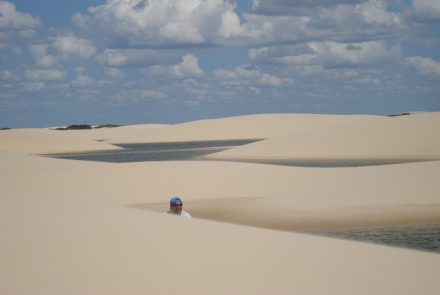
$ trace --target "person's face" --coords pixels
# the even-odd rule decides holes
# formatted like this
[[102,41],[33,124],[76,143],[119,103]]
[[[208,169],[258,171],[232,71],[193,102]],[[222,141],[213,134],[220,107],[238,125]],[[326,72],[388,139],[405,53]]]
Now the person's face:
[[181,204],[177,204],[179,205],[172,205],[171,204],[170,209],[172,213],[172,214],[181,215],[183,205]]

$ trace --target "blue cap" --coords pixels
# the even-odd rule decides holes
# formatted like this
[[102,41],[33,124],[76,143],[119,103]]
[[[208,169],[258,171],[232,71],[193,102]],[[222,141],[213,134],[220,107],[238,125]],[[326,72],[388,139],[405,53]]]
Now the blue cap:
[[171,197],[170,204],[170,205],[174,206],[175,205],[182,205],[183,203],[180,197],[173,197],[172,199]]

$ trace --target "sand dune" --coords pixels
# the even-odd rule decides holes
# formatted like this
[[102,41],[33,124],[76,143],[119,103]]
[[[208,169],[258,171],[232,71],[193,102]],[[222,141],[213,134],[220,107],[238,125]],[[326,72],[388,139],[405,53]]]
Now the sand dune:
[[218,162],[161,162],[116,164],[61,160],[19,156],[13,154],[3,153],[0,158],[5,172],[2,178],[4,182],[15,184],[15,186],[6,185],[3,189],[22,189],[19,184],[25,179],[26,189],[34,193],[54,193],[75,198],[96,199],[121,205],[162,212],[166,210],[168,197],[178,194],[185,198],[188,210],[196,217],[269,228],[294,230],[300,228],[310,228],[334,226],[391,225],[414,223],[440,223],[440,201],[437,196],[440,189],[440,161],[409,164],[338,169],[297,168],[257,164]]
[[324,161],[403,161],[440,160],[440,138],[439,134],[440,118],[440,113],[422,113],[407,116],[391,117],[377,117],[366,120],[360,120],[338,123],[307,126],[289,133],[263,141],[232,149],[207,156],[206,159],[252,160],[263,160]]
[[115,141],[126,142],[125,137],[132,138],[132,137],[143,138],[145,133],[147,133],[153,129],[159,129],[168,126],[163,124],[145,124],[139,125],[122,126],[115,128],[106,128],[62,131],[49,129],[19,129],[5,130],[0,132],[0,150],[5,151],[10,151],[27,153],[32,154],[47,154],[68,153],[117,150],[122,148],[103,142],[115,140]]
[[171,294],[178,288],[180,294],[324,294],[436,294],[439,287],[440,255],[297,234],[264,230],[197,220],[183,220],[159,214],[61,198],[34,195],[14,198],[0,207],[1,250],[0,289],[4,294]]
[[360,115],[362,116],[336,115],[293,114],[259,114],[226,118],[203,120],[178,124],[158,129],[152,129],[141,137],[137,134],[118,139],[114,139],[107,141],[110,143],[130,143],[163,142],[198,141],[218,140],[241,139],[264,139],[282,135],[295,130],[301,130],[310,126],[319,126],[323,124],[335,124],[373,118],[376,116]]
[[65,132],[46,129],[18,129],[14,130],[8,130],[0,131],[0,151],[9,151],[33,154],[66,153],[89,151],[95,151],[116,150],[121,148],[112,145],[87,138],[79,138]]
[[[223,161],[175,161],[116,164],[55,159],[25,154],[82,151],[115,147],[96,140],[137,142],[257,138],[270,138],[265,141],[230,150],[237,158],[278,156],[287,157],[300,154],[318,157],[329,149],[328,155],[391,157],[436,157],[438,148],[438,113],[389,118],[373,116],[261,115],[202,121],[166,126],[134,126],[90,133],[80,131],[56,133],[49,130],[13,130],[0,132],[0,261],[0,294],[169,294],[177,291],[183,294],[437,294],[439,289],[440,254],[299,234],[292,231],[314,228],[440,223],[440,161],[348,168],[306,168]],[[183,197],[186,209],[195,217],[189,220],[163,215],[169,197],[177,194]],[[301,137],[301,141],[293,140],[293,133]],[[357,142],[348,146],[350,137]],[[325,142],[325,148],[313,146]]]
[[111,141],[125,143],[129,143],[129,139],[134,137],[137,138],[142,138],[148,136],[149,132],[154,129],[158,129],[169,126],[165,124],[140,124],[138,125],[130,125],[122,126],[114,128],[101,128],[86,130],[67,130],[62,132],[70,135],[74,135],[83,138],[99,141]]

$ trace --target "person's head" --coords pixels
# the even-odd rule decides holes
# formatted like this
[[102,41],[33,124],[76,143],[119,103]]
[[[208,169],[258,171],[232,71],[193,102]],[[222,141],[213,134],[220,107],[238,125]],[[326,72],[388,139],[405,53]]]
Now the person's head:
[[183,204],[183,203],[180,197],[174,197],[170,199],[170,210],[172,214],[181,215]]

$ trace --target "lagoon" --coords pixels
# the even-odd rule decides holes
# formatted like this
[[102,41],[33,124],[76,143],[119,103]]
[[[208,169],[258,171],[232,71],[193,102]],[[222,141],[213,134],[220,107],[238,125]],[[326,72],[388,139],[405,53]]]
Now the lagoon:
[[[250,140],[224,140],[202,141],[175,142],[161,143],[121,144],[115,145],[123,148],[122,150],[93,152],[48,155],[57,158],[79,160],[120,163],[133,162],[158,161],[195,160],[203,160],[201,157],[226,150],[235,147],[253,143],[262,139],[252,139]],[[401,161],[364,161],[360,160],[332,161],[308,161],[286,160],[249,160],[248,162],[263,164],[303,167],[332,168],[341,167],[353,167],[368,166],[403,163]]]
[[197,160],[201,157],[213,153],[223,151],[230,148],[251,143],[258,141],[257,139],[254,140],[227,140],[205,141],[181,142],[159,143],[129,144],[120,144],[116,145],[125,149],[122,150],[100,152],[67,154],[62,154],[52,155],[53,157],[66,159],[120,163],[133,162],[156,161],[192,160]]

